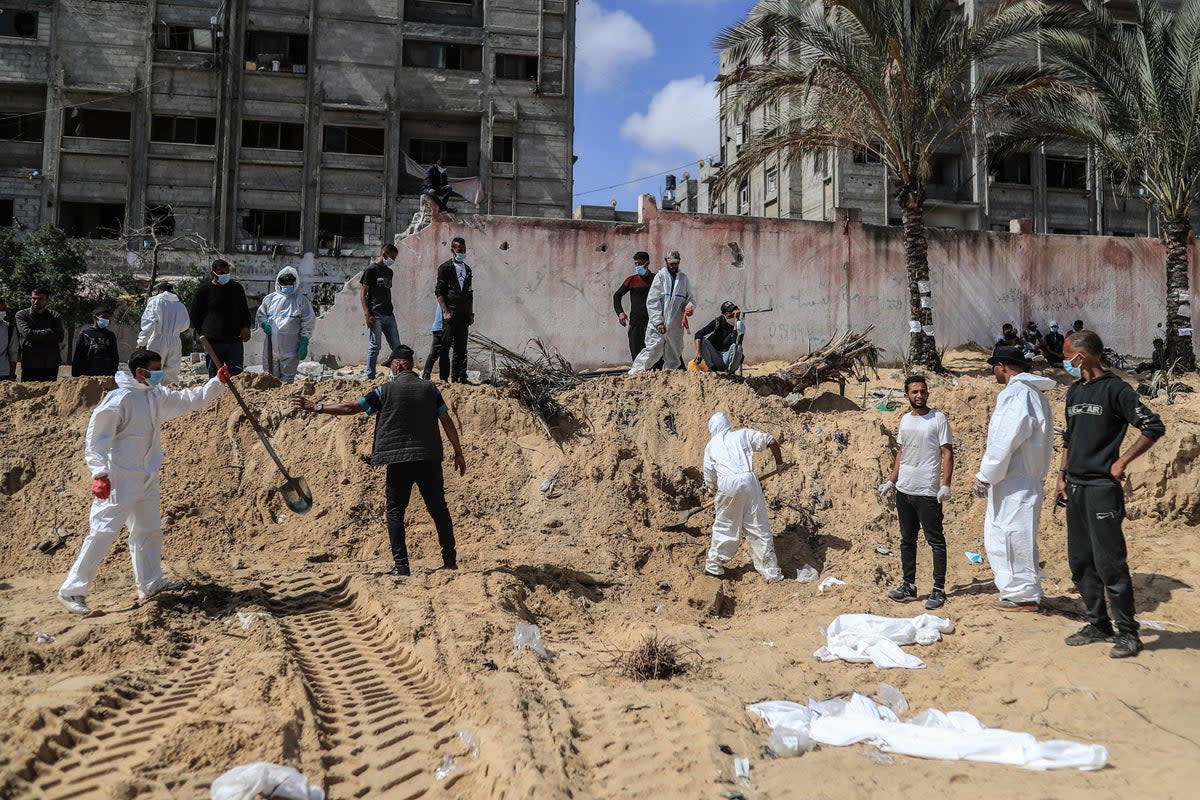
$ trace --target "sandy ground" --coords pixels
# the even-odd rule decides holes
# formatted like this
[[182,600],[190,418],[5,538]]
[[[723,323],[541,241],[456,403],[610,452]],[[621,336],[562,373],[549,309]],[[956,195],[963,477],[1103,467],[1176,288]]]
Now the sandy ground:
[[[596,379],[564,396],[578,423],[559,447],[496,388],[456,386],[445,394],[464,436],[470,472],[446,478],[461,553],[459,572],[442,571],[431,523],[416,497],[408,515],[415,574],[405,581],[388,578],[382,471],[367,466],[373,422],[365,418],[299,417],[286,402],[298,390],[323,400],[355,397],[363,385],[349,382],[282,388],[263,376],[243,383],[288,463],[310,481],[317,510],[297,517],[281,506],[270,462],[230,396],[166,426],[163,483],[166,572],[188,579],[188,589],[157,602],[137,603],[123,542],[104,563],[91,601],[102,615],[73,618],[52,599],[86,531],[89,483],[80,450],[89,413],[104,391],[96,379],[0,387],[0,798],[204,798],[213,778],[234,765],[262,759],[295,766],[337,798],[618,798],[714,798],[738,789],[748,798],[989,797],[1073,798],[1194,797],[1200,776],[1200,721],[1196,697],[1200,610],[1197,594],[1200,397],[1152,401],[1168,423],[1168,436],[1131,470],[1127,532],[1140,616],[1166,630],[1144,630],[1145,651],[1138,659],[1111,661],[1104,646],[1065,648],[1061,639],[1083,623],[1066,566],[1063,518],[1046,508],[1041,539],[1048,600],[1042,614],[1005,615],[989,608],[996,595],[988,566],[968,563],[963,551],[981,551],[982,505],[967,494],[997,389],[977,352],[962,349],[948,361],[960,375],[932,380],[932,403],[949,414],[959,444],[956,492],[947,510],[951,636],[918,652],[929,667],[913,671],[815,661],[820,627],[845,612],[915,615],[919,606],[897,607],[882,595],[899,580],[898,540],[894,513],[873,494],[891,460],[891,437],[902,411],[860,410],[861,386],[808,398],[796,409],[711,375],[665,374]],[[764,751],[767,733],[743,712],[749,702],[875,692],[881,680],[902,689],[913,709],[967,710],[989,725],[1105,745],[1111,765],[1097,772],[1034,772],[1008,767],[878,756],[871,747],[823,748],[798,758],[773,760]],[[711,517],[700,515],[684,530],[662,531],[674,510],[699,503],[706,418],[720,408],[736,421],[782,435],[796,468],[766,483],[780,559],[789,576],[807,562],[848,584],[825,593],[793,581],[767,586],[745,562],[721,581],[700,575]],[[668,682],[634,682],[612,669],[614,654],[653,632],[694,648],[699,663],[690,674]],[[539,624],[554,660],[512,649],[514,625],[522,620]],[[721,746],[752,761],[751,787],[733,786],[733,759]],[[30,549],[61,525],[72,535],[50,556]],[[900,374],[885,369],[867,388],[900,388]],[[449,753],[460,771],[439,782],[433,772]],[[929,550],[921,548],[918,584],[929,590]],[[479,738],[475,757],[457,734],[468,729]],[[558,488],[549,498],[539,488],[552,475]],[[1058,414],[1065,389],[1051,397]]]

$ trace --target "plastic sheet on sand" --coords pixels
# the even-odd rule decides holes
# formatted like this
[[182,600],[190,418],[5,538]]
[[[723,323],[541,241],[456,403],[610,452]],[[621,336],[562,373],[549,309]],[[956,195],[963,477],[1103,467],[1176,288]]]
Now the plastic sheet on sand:
[[819,702],[810,700],[808,706],[786,701],[769,701],[746,706],[747,713],[761,717],[773,733],[832,746],[845,746],[858,743],[872,744],[882,751],[929,759],[974,761],[1016,766],[1034,770],[1065,769],[1094,770],[1106,766],[1107,752],[1103,746],[1063,740],[1039,741],[1031,734],[984,726],[975,716],[963,711],[944,712],[931,708],[903,723],[890,709],[856,693],[848,699],[837,698]]
[[839,616],[825,629],[826,643],[813,654],[821,661],[843,660],[855,663],[873,663],[876,667],[918,669],[926,666],[922,660],[901,650],[900,645],[919,644],[926,645],[940,640],[942,634],[952,632],[955,627],[949,620],[925,613],[909,619],[886,617],[868,614],[844,614]]

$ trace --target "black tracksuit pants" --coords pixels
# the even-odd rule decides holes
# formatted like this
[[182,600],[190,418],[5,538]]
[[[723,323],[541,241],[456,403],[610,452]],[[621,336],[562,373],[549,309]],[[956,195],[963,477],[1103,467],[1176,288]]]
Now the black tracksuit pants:
[[445,499],[444,482],[441,463],[436,461],[416,461],[388,464],[386,482],[386,519],[393,560],[396,565],[408,565],[408,552],[406,542],[404,517],[411,495],[412,486],[416,483],[428,511],[434,522],[444,563],[456,563],[456,550],[452,519]]
[[895,496],[901,537],[901,558],[904,583],[912,584],[916,583],[916,561],[918,529],[922,530],[932,552],[933,568],[933,587],[944,590],[947,567],[947,551],[943,528],[943,509],[936,497],[912,495],[897,491]]
[[432,346],[423,368],[422,379],[430,380],[434,363],[437,362],[440,380],[447,381],[450,375],[450,348],[444,341],[444,331],[432,331]]
[[635,360],[645,346],[645,336],[648,323],[647,319],[635,320],[631,318],[627,322],[628,328],[628,340],[631,356],[631,360]]
[[1084,485],[1069,483],[1066,515],[1068,534],[1068,560],[1073,579],[1082,597],[1090,623],[1108,631],[1114,624],[1118,632],[1136,634],[1140,626],[1135,618],[1133,584],[1127,561],[1127,552],[1121,524],[1125,515],[1123,488],[1114,482],[1110,485]]
[[452,313],[451,319],[444,322],[442,347],[449,349],[452,354],[451,373],[451,381],[457,383],[467,383],[467,348],[471,314]]

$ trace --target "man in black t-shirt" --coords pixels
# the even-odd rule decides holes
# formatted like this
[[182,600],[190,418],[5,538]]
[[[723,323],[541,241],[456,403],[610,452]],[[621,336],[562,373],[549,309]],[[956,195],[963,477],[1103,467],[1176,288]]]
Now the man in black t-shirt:
[[404,516],[415,483],[435,524],[445,569],[457,569],[457,558],[452,519],[446,503],[442,469],[443,450],[438,422],[454,450],[454,465],[460,476],[465,474],[466,464],[456,427],[440,392],[432,383],[423,380],[413,372],[413,350],[401,344],[393,350],[387,361],[393,380],[368,392],[355,401],[338,404],[315,403],[304,396],[293,397],[292,404],[301,410],[336,415],[352,415],[364,412],[377,417],[371,465],[386,466],[386,518],[394,565],[390,574],[397,577],[410,575]]
[[396,348],[400,342],[391,293],[394,276],[393,267],[398,250],[394,244],[386,244],[382,248],[379,256],[367,266],[361,277],[360,298],[365,323],[368,328],[367,379],[375,379],[377,358],[381,348],[382,339],[386,338],[389,348]]
[[735,368],[735,357],[734,348],[738,341],[739,328],[744,331],[744,324],[740,318],[740,308],[730,300],[721,305],[721,314],[695,333],[696,351],[695,362],[704,361],[710,371],[717,372],[732,372]]

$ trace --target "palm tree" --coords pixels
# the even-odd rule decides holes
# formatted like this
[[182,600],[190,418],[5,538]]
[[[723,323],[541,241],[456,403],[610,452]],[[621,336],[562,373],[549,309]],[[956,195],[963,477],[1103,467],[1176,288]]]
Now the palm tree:
[[1001,0],[984,16],[971,19],[959,4],[942,0],[761,0],[744,21],[724,29],[713,45],[726,52],[727,62],[742,65],[719,78],[720,91],[730,91],[742,115],[785,99],[787,110],[768,119],[718,178],[716,190],[739,183],[771,157],[794,160],[809,152],[843,148],[874,154],[886,167],[902,217],[911,320],[921,325],[910,335],[908,363],[936,370],[942,369],[933,331],[933,309],[922,307],[920,288],[929,278],[924,206],[933,157],[941,150],[966,139],[1007,109],[1031,110],[1034,100],[1062,87],[1044,68],[1032,63],[994,63],[982,70],[982,63],[1036,42],[1040,29],[1056,22],[1037,0]]
[[1200,0],[1184,0],[1176,14],[1167,13],[1157,2],[1136,2],[1136,25],[1121,25],[1100,1],[1085,0],[1077,29],[1048,32],[1044,42],[1064,77],[1090,90],[1089,95],[1071,97],[1014,121],[995,143],[994,155],[1024,150],[1052,141],[1072,141],[1089,145],[1103,171],[1111,175],[1128,191],[1138,187],[1157,216],[1166,245],[1166,365],[1177,363],[1177,369],[1187,372],[1196,368],[1190,317],[1188,243],[1192,228],[1190,214],[1200,197]]

